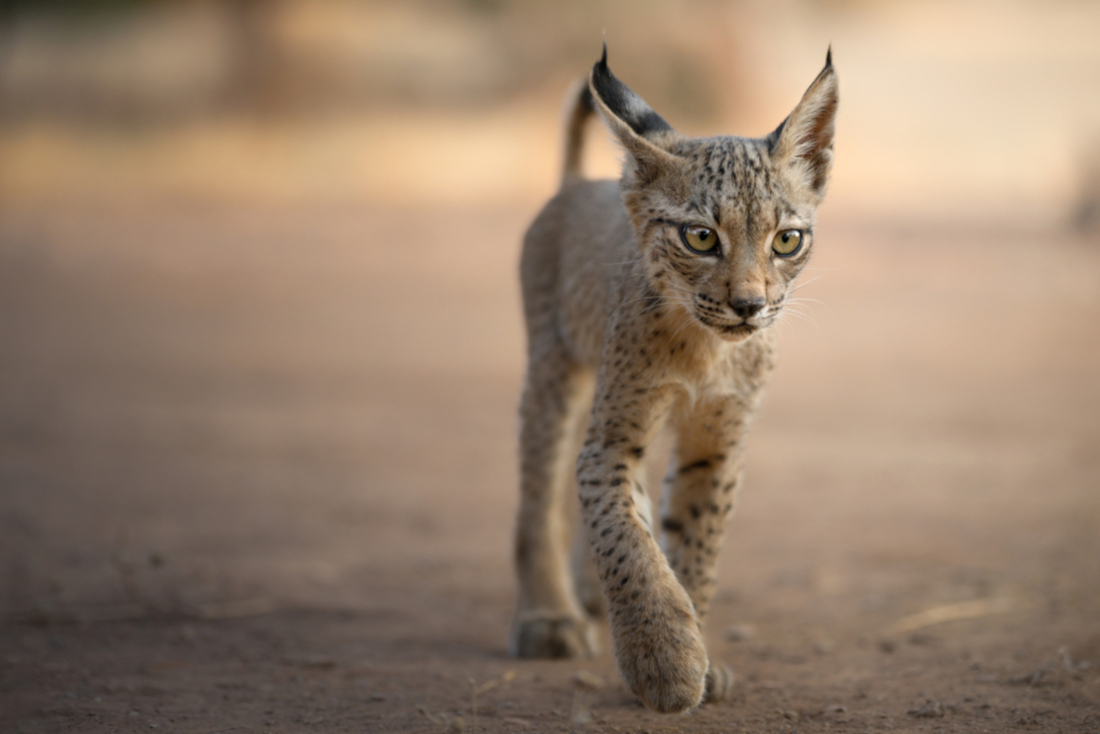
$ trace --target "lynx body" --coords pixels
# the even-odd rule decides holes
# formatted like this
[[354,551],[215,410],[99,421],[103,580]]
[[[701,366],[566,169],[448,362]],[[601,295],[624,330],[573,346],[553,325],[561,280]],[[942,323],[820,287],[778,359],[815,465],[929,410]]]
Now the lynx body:
[[[629,688],[656,712],[676,712],[725,696],[733,678],[727,667],[709,663],[701,628],[715,585],[715,564],[724,526],[734,507],[749,421],[773,363],[772,329],[811,253],[815,213],[829,181],[838,95],[831,57],[790,116],[767,138],[683,137],[609,71],[605,49],[569,112],[563,185],[528,230],[520,267],[528,338],[528,368],[521,403],[521,500],[514,548],[520,595],[511,635],[513,653],[525,657],[582,657],[595,651],[591,615],[606,611],[618,667]],[[579,175],[584,123],[595,110],[625,150],[620,181],[587,181]],[[659,514],[655,518],[643,483],[643,459],[655,434],[669,422],[676,442]],[[580,551],[569,561],[569,493],[574,467],[580,506]]]

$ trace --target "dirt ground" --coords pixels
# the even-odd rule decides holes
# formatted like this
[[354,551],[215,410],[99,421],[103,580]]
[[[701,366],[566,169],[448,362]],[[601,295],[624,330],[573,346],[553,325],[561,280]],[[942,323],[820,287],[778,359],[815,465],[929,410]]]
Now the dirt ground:
[[721,553],[720,590],[707,625],[710,650],[739,674],[733,699],[673,717],[648,712],[622,687],[607,646],[593,661],[520,661],[508,657],[505,643],[514,595],[509,542],[516,503],[515,410],[523,364],[516,271],[519,235],[536,207],[376,210],[350,206],[65,205],[0,207],[0,731],[9,732],[825,732],[1100,732],[1100,248],[1043,222],[886,223],[822,211],[803,315],[783,323],[780,363],[751,438],[745,489]]

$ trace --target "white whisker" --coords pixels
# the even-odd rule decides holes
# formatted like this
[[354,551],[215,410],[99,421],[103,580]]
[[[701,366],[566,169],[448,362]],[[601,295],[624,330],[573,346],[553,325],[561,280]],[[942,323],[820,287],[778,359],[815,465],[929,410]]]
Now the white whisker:
[[812,325],[819,334],[820,332],[820,328],[817,322],[810,313],[804,312],[796,308],[786,308],[781,313],[781,318],[784,314],[788,314],[793,318],[797,318]]
[[589,261],[604,266],[613,266],[634,264],[643,260],[643,256],[640,256],[634,259],[618,262],[603,262],[596,260]]
[[795,305],[802,305],[806,306],[808,311],[812,312],[812,306],[818,306],[824,308],[829,319],[834,318],[833,314],[829,305],[826,303],[819,300],[805,297],[797,297],[788,300],[788,304]]
[[793,293],[810,284],[816,281],[821,279],[822,276],[817,276],[811,279],[795,284],[789,291],[789,293]]

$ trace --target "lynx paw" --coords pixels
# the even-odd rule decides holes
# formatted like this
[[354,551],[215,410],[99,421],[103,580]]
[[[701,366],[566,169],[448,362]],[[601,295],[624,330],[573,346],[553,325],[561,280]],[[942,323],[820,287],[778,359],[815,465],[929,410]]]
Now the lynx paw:
[[[704,696],[704,684],[708,666],[706,652],[690,602],[678,585],[675,593],[664,599],[651,598],[643,611],[632,620],[632,615],[612,616],[616,645],[616,657],[621,674],[631,691],[641,699],[646,706],[660,713],[680,712],[698,705]],[[614,623],[622,618],[621,626]]]
[[522,613],[514,624],[512,635],[512,652],[515,656],[525,658],[568,658],[591,657],[596,651],[594,629],[584,619],[564,614],[556,614],[539,610]]
[[704,680],[706,673],[706,655],[700,650],[671,648],[661,651],[655,651],[639,660],[631,661],[625,666],[621,660],[620,665],[623,676],[633,693],[638,696],[647,707],[660,713],[672,713],[684,711],[699,705],[704,695]]
[[732,690],[735,680],[734,670],[726,664],[712,662],[705,678],[705,691],[703,701],[707,703],[714,703],[724,700]]

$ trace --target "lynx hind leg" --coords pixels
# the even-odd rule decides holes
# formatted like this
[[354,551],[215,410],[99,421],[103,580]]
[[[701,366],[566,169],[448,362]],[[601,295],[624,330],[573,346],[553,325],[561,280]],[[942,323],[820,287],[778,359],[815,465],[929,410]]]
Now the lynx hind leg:
[[573,537],[572,566],[576,593],[584,610],[593,618],[599,619],[605,617],[607,612],[607,606],[594,557],[586,532],[578,526]]
[[[675,424],[676,442],[674,456],[666,480],[664,503],[661,520],[663,549],[671,567],[691,599],[701,625],[715,589],[717,557],[727,521],[733,510],[735,495],[740,476],[740,454],[750,410],[741,401],[723,398],[703,401],[677,412]],[[733,670],[712,658],[707,672],[705,701],[719,702],[729,694],[734,680]]]
[[572,427],[578,423],[587,404],[591,378],[565,358],[563,349],[549,349],[532,356],[521,402],[520,471],[521,497],[515,537],[515,560],[520,593],[511,636],[511,652],[520,657],[555,658],[587,657],[595,652],[594,632],[577,598],[569,563],[568,538],[573,526],[569,515],[576,513],[576,503],[568,496],[573,493],[574,440]]
[[705,677],[705,691],[702,703],[716,703],[725,699],[732,691],[735,681],[735,672],[728,664],[712,661]]

